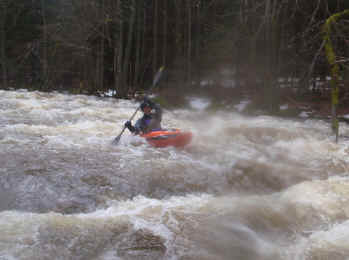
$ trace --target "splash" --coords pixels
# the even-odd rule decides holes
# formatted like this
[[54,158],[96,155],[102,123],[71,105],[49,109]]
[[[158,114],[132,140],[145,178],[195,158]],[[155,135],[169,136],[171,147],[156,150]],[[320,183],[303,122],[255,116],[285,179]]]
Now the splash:
[[[348,141],[343,138],[339,144],[334,144],[329,122],[317,120],[293,120],[266,116],[246,117],[234,112],[219,111],[213,112],[201,108],[165,110],[162,124],[166,127],[193,131],[194,137],[192,144],[183,149],[168,148],[158,149],[149,146],[142,138],[125,132],[118,146],[110,145],[112,141],[138,106],[136,102],[109,98],[22,91],[0,91],[0,175],[0,227],[2,234],[0,241],[0,258],[17,259],[54,258],[61,253],[63,259],[162,259],[316,259],[333,255],[345,260],[348,217]],[[348,137],[349,127],[342,125],[340,134]]]

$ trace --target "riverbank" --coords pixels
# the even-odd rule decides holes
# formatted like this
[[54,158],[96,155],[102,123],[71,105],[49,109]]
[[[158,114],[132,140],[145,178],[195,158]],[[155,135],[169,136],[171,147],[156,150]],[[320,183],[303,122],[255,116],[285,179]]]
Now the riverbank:
[[[312,118],[330,120],[332,115],[331,102],[331,93],[329,88],[324,91],[309,91],[305,93],[299,93],[296,89],[288,88],[279,89],[270,99],[277,104],[271,112],[266,99],[261,92],[252,88],[241,87],[231,88],[226,88],[218,86],[208,88],[192,89],[175,86],[157,92],[157,101],[166,108],[171,108],[186,107],[194,99],[200,99],[202,104],[197,107],[214,111],[217,110],[232,110],[247,115],[254,115],[265,114],[289,118],[299,117],[304,118],[308,117]],[[349,123],[349,94],[343,91],[340,95],[339,104],[337,108],[337,115],[340,120]]]

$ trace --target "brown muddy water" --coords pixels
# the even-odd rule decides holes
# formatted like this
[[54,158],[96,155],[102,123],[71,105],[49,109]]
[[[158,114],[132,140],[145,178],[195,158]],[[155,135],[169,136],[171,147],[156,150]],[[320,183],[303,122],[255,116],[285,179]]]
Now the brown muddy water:
[[[268,116],[246,117],[234,112],[210,112],[192,109],[164,111],[163,127],[191,130],[194,134],[193,142],[183,149],[168,148],[158,149],[150,147],[143,139],[125,132],[119,144],[114,147],[111,142],[137,107],[137,103],[107,98],[23,91],[0,91],[0,260],[92,259],[99,260],[140,259],[220,260],[231,259],[282,259],[291,260],[349,259],[349,190],[348,167],[349,141],[343,138],[335,145],[328,122],[313,120],[289,120]],[[340,125],[341,136],[349,136],[349,126]]]

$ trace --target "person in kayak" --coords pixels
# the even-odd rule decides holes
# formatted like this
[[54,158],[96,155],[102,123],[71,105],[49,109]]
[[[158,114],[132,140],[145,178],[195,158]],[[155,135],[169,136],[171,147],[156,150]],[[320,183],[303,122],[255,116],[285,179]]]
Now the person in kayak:
[[130,120],[125,123],[125,127],[129,129],[129,131],[136,135],[141,134],[145,134],[150,132],[153,131],[161,130],[162,110],[160,106],[152,101],[148,98],[146,96],[140,106],[141,109],[144,114],[141,118],[137,120],[136,124],[133,126]]

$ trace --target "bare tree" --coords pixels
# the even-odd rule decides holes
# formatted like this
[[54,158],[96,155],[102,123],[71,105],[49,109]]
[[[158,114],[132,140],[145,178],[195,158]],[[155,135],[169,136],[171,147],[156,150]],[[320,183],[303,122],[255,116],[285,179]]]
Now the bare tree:
[[154,6],[154,13],[153,18],[154,16],[153,25],[153,69],[153,73],[154,75],[157,70],[158,64],[157,64],[158,46],[158,37],[159,11],[159,4],[158,0],[153,0]]
[[97,55],[97,64],[96,69],[97,67],[96,76],[97,85],[96,83],[96,89],[104,89],[104,69],[105,71],[104,65],[105,45],[106,32],[106,28],[107,20],[106,15],[105,0],[100,0],[101,2],[100,15],[99,21],[100,19],[100,28],[101,32],[100,43],[99,42],[100,48]]
[[162,40],[163,42],[162,59],[162,65],[166,65],[167,61],[167,51],[168,45],[167,47],[168,29],[168,1],[164,1],[163,12],[163,36]]
[[143,57],[144,50],[145,45],[144,47],[145,38],[144,40],[145,22],[145,12],[144,3],[138,1],[137,6],[137,10],[136,20],[137,26],[135,43],[136,49],[135,47],[136,52],[135,61],[135,69],[134,73],[133,86],[135,87],[140,84],[141,76],[141,66],[143,62],[144,56]]
[[47,84],[49,79],[48,70],[48,33],[47,29],[48,25],[47,23],[46,8],[45,0],[41,0],[41,9],[42,23],[43,21],[42,28],[42,48],[43,52],[42,61],[42,72],[41,72],[43,80],[43,87],[48,87],[46,86]]
[[127,41],[125,49],[125,54],[123,66],[123,70],[126,72],[127,78],[124,82],[125,86],[127,86],[126,93],[124,94],[128,94],[130,87],[129,85],[132,84],[133,80],[131,71],[131,51],[133,46],[134,40],[134,32],[136,17],[136,4],[135,0],[131,0],[130,3],[129,9],[131,13],[130,20],[129,18],[128,22]]
[[191,73],[192,73],[191,69],[192,59],[191,60],[192,52],[192,10],[192,5],[191,1],[186,1],[187,5],[186,7],[187,13],[187,76],[187,80],[191,85]]
[[121,95],[125,92],[123,91],[124,85],[124,72],[123,68],[124,44],[124,24],[122,6],[122,0],[117,0],[117,8],[116,8],[118,19],[118,25],[119,31],[118,36],[114,37],[118,40],[116,45],[115,43],[114,54],[114,71],[115,89],[119,91],[118,95]]
[[5,1],[1,1],[0,4],[0,36],[1,40],[0,43],[1,53],[1,58],[2,78],[2,82],[3,88],[7,88],[8,83],[7,80],[7,65],[6,46],[6,31],[5,26],[7,14],[7,2]]

